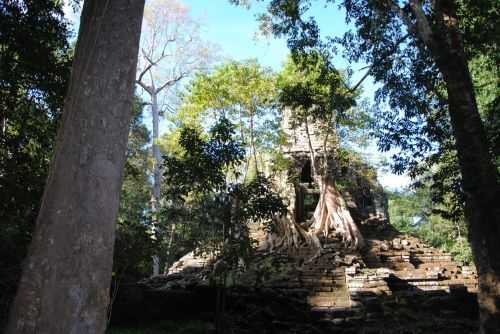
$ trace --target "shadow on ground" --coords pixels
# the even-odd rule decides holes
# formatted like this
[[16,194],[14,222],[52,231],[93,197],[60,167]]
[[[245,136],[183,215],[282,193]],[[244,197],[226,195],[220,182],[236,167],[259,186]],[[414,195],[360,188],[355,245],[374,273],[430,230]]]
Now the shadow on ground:
[[[372,303],[366,304],[364,311],[350,314],[347,308],[344,320],[337,314],[335,320],[328,320],[323,313],[314,312],[306,302],[305,296],[298,294],[294,296],[289,293],[283,294],[279,291],[268,289],[253,289],[233,288],[226,291],[226,306],[223,315],[225,333],[249,334],[312,333],[434,333],[477,333],[478,317],[476,296],[460,289],[454,290],[450,293],[441,292],[426,293],[410,296],[373,296]],[[207,333],[215,333],[214,320],[216,316],[216,288],[200,287],[175,291],[160,291],[137,285],[123,287],[115,303],[110,334]]]

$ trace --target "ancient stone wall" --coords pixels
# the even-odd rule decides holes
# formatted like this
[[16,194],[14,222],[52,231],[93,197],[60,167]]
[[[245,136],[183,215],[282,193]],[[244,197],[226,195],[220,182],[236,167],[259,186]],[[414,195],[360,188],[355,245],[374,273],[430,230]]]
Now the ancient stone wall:
[[[294,124],[291,117],[292,111],[286,108],[283,113],[282,127],[287,139],[287,145],[283,148],[283,152],[287,158],[291,160],[287,181],[292,183],[294,191],[289,191],[285,196],[288,200],[298,222],[302,222],[308,219],[311,213],[307,205],[307,200],[319,196],[319,191],[312,174],[312,163],[318,168],[324,158],[324,133],[321,133],[321,125],[311,120],[308,124],[309,132],[308,137],[305,124]],[[333,156],[326,156],[328,172],[335,177],[337,186],[344,197],[353,219],[360,224],[369,220],[387,220],[387,198],[382,187],[378,182],[376,176],[376,171],[353,154],[343,165],[338,163]],[[309,139],[317,161],[312,162],[310,154]],[[333,143],[329,142],[327,146],[327,151],[333,149]]]
[[[321,252],[305,244],[293,249],[270,249],[266,233],[256,225],[251,227],[251,235],[259,244],[252,260],[233,283],[251,289],[270,289],[288,294],[290,298],[301,299],[310,306],[311,310],[325,319],[340,323],[356,320],[370,321],[385,317],[383,306],[384,298],[392,296],[416,296],[470,294],[477,293],[477,274],[475,268],[455,262],[449,254],[425,244],[417,238],[399,233],[388,222],[387,199],[381,186],[377,181],[375,171],[361,161],[353,160],[344,168],[337,168],[335,172],[340,190],[346,201],[353,218],[358,225],[366,241],[367,247],[361,250],[348,249],[333,233],[323,238]],[[302,177],[293,183],[287,182],[290,202],[289,212],[304,211],[299,222],[304,219],[306,211],[311,211],[304,196],[319,193],[312,180],[308,181],[304,172],[309,156],[309,144],[304,128],[291,125],[286,110],[283,126],[289,140],[289,145],[284,152],[293,160],[292,171]],[[158,288],[167,287],[173,289],[195,284],[208,284],[203,272],[213,259],[199,258],[191,254],[176,263],[167,276],[156,279],[155,283]],[[313,148],[319,150],[322,144],[317,135],[319,129],[313,124],[310,130]],[[336,165],[333,160],[329,166]]]
[[[280,249],[270,252],[266,245],[266,234],[256,224],[251,231],[251,235],[258,242],[259,246],[252,261],[248,263],[245,272],[238,277],[237,285],[250,289],[272,289],[309,304],[311,311],[326,320],[341,324],[351,321],[367,320],[375,321],[384,317],[384,299],[391,296],[450,296],[477,293],[477,274],[475,268],[455,262],[450,255],[427,245],[415,237],[400,234],[384,221],[376,223],[372,221],[360,227],[367,240],[367,248],[361,251],[356,251],[345,248],[341,241],[332,235],[322,240],[323,246],[319,257],[316,250],[305,245],[291,250]],[[155,286],[160,289],[177,289],[195,285],[207,285],[206,276],[202,275],[204,266],[211,260],[197,258],[191,254],[174,266],[169,275],[156,279]]]
[[305,124],[295,124],[292,118],[292,111],[286,107],[283,111],[282,129],[287,139],[287,142],[283,150],[285,155],[291,155],[302,154],[309,156],[310,152],[309,139],[311,140],[311,144],[313,151],[318,152],[322,150],[324,142],[323,141],[319,125],[310,120],[308,124],[309,133],[309,137],[308,137]]

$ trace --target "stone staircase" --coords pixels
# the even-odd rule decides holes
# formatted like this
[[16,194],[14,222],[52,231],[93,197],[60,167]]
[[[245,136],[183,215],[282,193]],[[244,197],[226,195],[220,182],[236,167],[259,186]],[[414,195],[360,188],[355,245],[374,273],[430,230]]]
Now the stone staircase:
[[[367,319],[376,319],[382,316],[383,311],[376,302],[383,296],[399,296],[403,297],[426,296],[447,297],[451,295],[463,295],[477,292],[477,274],[474,267],[461,265],[452,260],[450,255],[428,246],[415,237],[396,234],[392,237],[382,240],[376,238],[372,235],[368,242],[368,249],[362,254],[363,266],[357,265],[346,268],[346,280],[352,304],[359,306]],[[459,310],[459,306],[456,311],[448,311],[449,314]]]
[[[313,314],[320,319],[337,323],[360,318],[359,308],[352,303],[349,288],[346,279],[346,269],[360,258],[358,253],[346,250],[339,239],[331,238],[324,241],[321,255],[311,260],[317,254],[317,250],[305,246],[292,250],[280,250],[271,253],[263,251],[256,252],[254,263],[250,265],[246,274],[247,281],[241,282],[248,286],[260,286],[268,289],[279,290],[282,295],[287,295],[306,304]],[[263,280],[256,284],[255,276],[251,273],[258,270],[260,262],[270,261],[274,271]]]
[[[461,265],[452,260],[450,255],[431,247],[414,237],[400,234],[389,226],[374,222],[360,226],[368,246],[362,252],[346,249],[339,239],[332,236],[322,241],[323,247],[319,256],[316,249],[304,246],[289,250],[280,249],[273,252],[257,249],[251,262],[233,286],[243,288],[250,296],[270,291],[297,305],[303,305],[303,310],[309,310],[314,318],[343,333],[400,333],[390,328],[384,329],[382,324],[397,322],[400,317],[407,317],[406,313],[418,312],[418,319],[425,317],[441,324],[439,328],[453,328],[464,333],[471,333],[470,328],[475,328],[475,307],[474,294],[477,290],[477,276],[474,267]],[[206,276],[211,260],[198,258],[191,253],[171,267],[170,274],[150,279],[149,286],[162,291],[183,289],[195,286],[209,286]],[[251,235],[263,244],[266,235],[261,230],[255,229]]]
[[[332,236],[322,241],[323,247],[318,257],[317,250],[305,246],[290,250],[278,250],[270,252],[264,250],[256,251],[254,258],[239,280],[238,285],[253,289],[269,289],[304,303],[319,318],[337,325],[345,325],[352,321],[374,321],[385,316],[380,303],[383,298],[391,296],[402,296],[409,297],[421,295],[434,296],[442,296],[457,293],[477,293],[477,275],[474,267],[461,265],[453,261],[450,255],[431,247],[414,237],[400,234],[389,225],[373,222],[360,226],[367,242],[367,248],[361,252],[346,249],[338,238]],[[178,278],[185,279],[188,273],[192,275],[202,271],[211,262],[207,259],[200,259],[191,253],[173,265],[168,276],[156,278],[158,288],[177,288]],[[261,230],[253,229],[252,236],[263,244],[266,235]],[[192,278],[186,285],[209,283],[200,281],[200,276]]]

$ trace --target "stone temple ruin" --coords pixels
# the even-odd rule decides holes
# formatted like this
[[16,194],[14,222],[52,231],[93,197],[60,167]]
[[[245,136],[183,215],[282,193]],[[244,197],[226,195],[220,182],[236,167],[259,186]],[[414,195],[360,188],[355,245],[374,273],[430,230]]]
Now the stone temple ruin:
[[[290,186],[284,196],[289,199],[289,210],[293,212],[298,223],[303,223],[310,219],[320,195],[320,189],[313,179],[310,145],[317,157],[321,156],[324,143],[317,125],[311,122],[308,126],[309,137],[304,125],[296,126],[291,122],[290,111],[285,110],[282,125],[287,142],[283,149],[284,155],[292,162],[287,175],[296,175],[292,182],[288,182]],[[375,171],[363,162],[359,161],[350,161],[348,166],[338,167],[336,161],[328,161],[329,168],[334,169],[336,178],[344,180],[345,185],[341,191],[353,219],[358,223],[374,220],[383,223],[387,223],[387,199],[382,187],[377,181]]]
[[[366,246],[363,250],[348,249],[333,233],[323,238],[321,252],[314,260],[310,260],[317,251],[306,245],[291,249],[277,248],[270,252],[267,233],[257,226],[252,226],[251,235],[260,244],[253,259],[239,279],[238,284],[248,287],[270,289],[299,298],[309,305],[310,309],[321,318],[342,326],[354,320],[369,322],[384,317],[384,310],[380,305],[382,297],[432,295],[477,293],[477,275],[474,267],[462,265],[454,261],[450,255],[427,245],[417,238],[401,234],[390,225],[387,210],[387,199],[373,171],[364,162],[350,162],[350,166],[337,171],[339,178],[349,181],[341,190],[351,215],[365,238]],[[319,196],[319,190],[312,177],[309,144],[303,127],[293,127],[286,116],[282,125],[290,143],[283,153],[292,160],[289,174],[297,175],[288,184],[289,209],[299,224],[306,224],[313,212]],[[156,289],[179,289],[196,284],[208,284],[203,273],[214,260],[197,256],[190,253],[174,264],[167,275],[150,280]],[[309,132],[313,149],[319,150],[321,142],[316,134],[316,129],[312,126]]]

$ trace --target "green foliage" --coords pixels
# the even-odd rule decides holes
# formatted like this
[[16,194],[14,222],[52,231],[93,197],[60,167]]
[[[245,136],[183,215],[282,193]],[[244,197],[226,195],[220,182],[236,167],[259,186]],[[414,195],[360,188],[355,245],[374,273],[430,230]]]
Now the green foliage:
[[122,190],[120,200],[120,207],[118,216],[113,267],[114,279],[120,281],[129,281],[134,282],[150,273],[151,263],[151,257],[158,246],[151,238],[149,223],[148,211],[151,194],[149,176],[148,150],[149,132],[142,121],[142,103],[137,97],[133,106],[134,115],[130,129]]
[[472,76],[479,110],[485,126],[486,131],[490,144],[491,152],[497,167],[500,171],[500,64],[500,57],[498,53],[494,55],[478,55],[471,59],[469,66]]
[[305,53],[296,53],[289,57],[278,77],[277,84],[279,91],[279,100],[282,107],[291,109],[292,125],[296,126],[310,120],[317,121],[316,125],[326,138],[326,134],[329,134],[328,140],[338,147],[340,145],[347,147],[353,144],[362,145],[366,142],[371,121],[366,107],[357,107],[356,102],[360,90],[356,88],[349,88],[346,73],[339,72],[330,62],[329,55],[318,49],[313,49]]
[[430,189],[422,187],[415,191],[389,192],[389,210],[390,222],[401,232],[414,235],[424,240],[432,246],[442,248],[451,254],[457,260],[466,263],[472,263],[472,255],[471,250],[467,241],[467,231],[464,220],[454,221],[445,219],[440,215],[435,213],[439,207],[433,206],[431,198]]
[[220,113],[224,114],[228,117],[239,117],[240,112],[242,117],[248,117],[252,114],[261,114],[265,112],[267,108],[272,107],[275,98],[274,75],[270,69],[264,68],[258,64],[256,60],[248,60],[244,62],[231,61],[215,67],[213,71],[209,73],[198,73],[189,85],[187,93],[183,95],[183,100],[184,104],[181,111],[181,119],[195,119],[201,114],[201,116],[212,113]]
[[[176,115],[171,119],[176,127],[161,139],[165,154],[164,160],[163,213],[160,219],[166,222],[161,232],[167,244],[169,263],[193,249],[209,251],[218,251],[221,246],[220,242],[223,235],[229,231],[237,213],[242,235],[247,232],[241,222],[248,218],[244,212],[235,212],[234,202],[244,203],[245,210],[249,210],[248,202],[256,197],[248,197],[248,187],[255,186],[254,181],[264,182],[257,167],[259,163],[263,169],[266,155],[274,156],[277,152],[276,147],[279,143],[279,119],[275,107],[276,98],[275,75],[269,69],[261,67],[254,59],[243,62],[230,61],[215,67],[210,73],[198,73],[181,96],[182,103]],[[249,240],[244,237],[241,245],[224,245],[224,249],[234,248],[234,252],[245,253],[244,247],[250,246]],[[253,215],[268,208],[260,207]],[[203,131],[208,125],[213,128],[207,132]],[[252,202],[252,205],[262,205],[263,203]],[[255,191],[263,189],[253,188]],[[236,251],[243,244],[243,248]],[[268,185],[262,184],[265,189]]]
[[[205,139],[199,130],[189,126],[182,128],[178,144],[182,149],[183,154],[176,156],[165,156],[164,163],[165,190],[163,194],[167,203],[161,217],[182,227],[189,234],[177,239],[177,243],[184,243],[190,250],[195,249],[200,252],[216,253],[225,264],[223,272],[238,265],[239,259],[244,259],[249,256],[251,248],[247,224],[259,220],[270,220],[273,214],[285,208],[282,201],[273,191],[270,181],[259,174],[253,179],[245,183],[231,182],[230,173],[236,173],[238,166],[243,162],[244,153],[242,144],[235,132],[234,125],[223,115],[214,125]],[[189,238],[190,243],[182,241],[182,237]]]
[[64,18],[61,3],[53,0],[19,1],[6,0],[0,2],[0,216],[2,220],[0,227],[0,283],[2,287],[0,297],[0,328],[5,317],[11,299],[15,292],[21,269],[21,263],[25,256],[39,207],[55,141],[57,127],[64,101],[64,96],[70,72],[71,60],[68,42],[69,33],[67,23]]
[[[460,186],[461,181],[451,126],[448,115],[448,104],[445,83],[428,49],[421,42],[415,31],[408,31],[398,12],[394,11],[394,5],[401,6],[401,12],[414,20],[408,1],[396,3],[389,1],[353,0],[340,1],[340,5],[345,9],[347,22],[354,28],[339,38],[332,36],[322,39],[315,17],[307,17],[307,12],[314,2],[310,0],[269,0],[268,13],[261,16],[262,26],[275,35],[285,37],[293,54],[302,57],[317,49],[328,59],[341,47],[348,61],[370,64],[368,72],[381,86],[376,90],[374,110],[376,121],[373,128],[373,134],[378,140],[379,149],[383,151],[400,149],[393,157],[393,170],[397,173],[409,172],[411,176],[416,177],[427,173],[428,181],[433,183],[433,198],[443,204],[442,212],[446,217],[457,219],[462,215],[464,196]],[[452,2],[457,6],[458,20],[463,33],[465,53],[469,60],[479,107],[487,133],[493,158],[500,170],[500,123],[498,110],[500,95],[498,82],[499,74],[499,53],[500,41],[497,22],[500,18],[500,3],[496,1],[478,1],[461,0]],[[432,30],[439,31],[439,3],[427,2],[424,7]],[[333,5],[335,1],[329,0],[324,6]],[[445,45],[449,41],[443,37],[442,41]]]
[[274,214],[279,212],[283,213],[285,209],[282,200],[278,195],[274,193],[272,182],[267,178],[261,174],[257,174],[251,181],[241,185],[236,186],[233,191],[233,195],[244,205],[239,206],[239,212],[236,212],[237,216],[244,222],[262,221],[266,223],[269,229],[272,229],[271,219]]
[[[429,156],[424,160],[410,169],[414,176],[421,176],[420,178],[430,185],[431,194],[433,202],[439,204],[440,209],[436,210],[443,218],[456,221],[463,220],[465,197],[461,185],[461,176],[458,163],[458,158],[453,139],[442,138],[437,151]],[[498,115],[498,110],[500,98],[499,73],[500,67],[492,62],[492,57],[476,56],[469,63],[480,113],[485,126],[490,145],[491,154],[498,169],[500,170],[500,119]],[[419,187],[420,182],[414,184]]]
[[0,83],[0,162],[0,214],[2,218],[2,226],[10,225],[13,230],[18,227],[23,230],[20,236],[12,237],[25,247],[37,212],[44,185],[53,148],[56,130],[63,104],[64,94],[69,76],[70,64],[68,45],[66,41],[68,36],[67,25],[63,17],[61,6],[54,1],[28,1],[23,4],[17,1],[7,1],[0,4]]
[[331,122],[332,113],[337,112],[337,120],[341,120],[344,113],[355,104],[354,95],[345,84],[343,79],[341,73],[337,71],[329,61],[328,56],[316,50],[314,50],[307,54],[296,54],[292,57],[289,57],[283,69],[278,78],[278,86],[280,90],[279,100],[282,106],[291,107],[298,123],[305,121],[305,117],[311,116],[315,119],[325,122]]
[[203,139],[199,129],[187,126],[181,129],[178,145],[182,148],[183,153],[181,157],[173,156],[164,156],[164,162],[165,170],[164,175],[166,184],[169,186],[169,194],[181,200],[191,192],[199,194],[207,192],[222,190],[226,183],[226,172],[233,170],[236,165],[240,164],[244,157],[244,153],[241,142],[232,140],[235,132],[234,127],[227,118],[221,117],[218,123],[216,123],[210,131],[210,135],[208,140]]
[[185,124],[190,125],[204,123],[210,124],[213,120],[222,115],[237,125],[236,131],[244,144],[245,142],[247,155],[251,152],[255,152],[254,159],[258,152],[271,151],[276,147],[278,140],[279,117],[276,112],[276,98],[275,75],[270,69],[262,67],[254,60],[248,60],[243,62],[230,61],[216,67],[209,73],[199,73],[192,81],[182,96],[182,104],[178,114],[178,125]]
[[[385,151],[400,148],[393,158],[393,167],[396,172],[408,171],[414,179],[423,175],[426,182],[431,184],[432,200],[439,205],[439,211],[445,218],[457,221],[463,219],[464,195],[461,186],[461,178],[454,138],[449,118],[446,86],[429,51],[412,31],[408,32],[400,18],[383,2],[357,0],[344,2],[348,19],[356,27],[355,31],[348,32],[340,41],[346,48],[350,61],[362,61],[372,64],[371,74],[383,85],[376,93],[377,104],[382,107],[376,109],[377,127],[374,132],[378,140],[379,148]],[[464,45],[472,75],[479,108],[489,139],[493,158],[500,161],[497,146],[499,124],[498,117],[491,117],[494,103],[500,96],[499,86],[498,49],[499,45],[498,28],[490,23],[500,18],[500,7],[498,2],[482,1],[455,1],[460,25],[463,30]],[[433,30],[437,32],[439,9],[435,4],[429,4],[428,18]],[[408,6],[403,3],[403,10],[409,14]],[[444,37],[442,48],[447,48]]]
[[481,0],[457,0],[457,9],[464,35],[466,51],[471,59],[477,56],[485,56],[493,60],[493,63],[498,64],[500,60],[500,28],[497,23],[500,17],[500,3],[497,1]]
[[292,164],[292,160],[284,155],[281,151],[277,151],[273,156],[271,162],[271,168],[273,173],[285,172],[289,170]]

